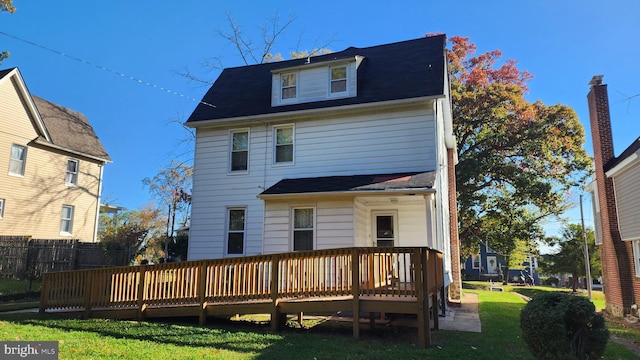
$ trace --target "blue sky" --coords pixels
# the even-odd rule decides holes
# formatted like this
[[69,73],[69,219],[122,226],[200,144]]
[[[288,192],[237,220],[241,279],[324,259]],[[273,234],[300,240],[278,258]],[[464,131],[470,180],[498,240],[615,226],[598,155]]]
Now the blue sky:
[[[640,73],[637,60],[640,56],[640,2],[634,1],[551,1],[405,1],[392,5],[387,1],[325,1],[321,2],[277,1],[177,1],[41,2],[14,0],[17,10],[15,14],[0,13],[0,31],[43,46],[39,47],[0,34],[0,50],[8,50],[12,55],[0,68],[19,67],[31,93],[85,114],[114,161],[105,168],[103,200],[112,204],[134,209],[148,203],[151,197],[142,184],[142,178],[153,176],[185,148],[176,149],[187,135],[177,123],[185,121],[208,88],[177,75],[187,68],[198,77],[213,80],[219,73],[201,65],[207,58],[220,57],[225,67],[243,65],[234,48],[217,35],[218,30],[228,31],[227,13],[233,17],[256,43],[260,42],[258,27],[277,12],[284,21],[291,15],[296,19],[273,50],[284,55],[295,49],[311,48],[332,39],[329,49],[340,51],[350,46],[363,47],[417,38],[433,32],[470,37],[481,52],[497,49],[534,75],[527,99],[568,105],[576,110],[587,132],[586,150],[592,154],[586,97],[589,81],[594,74],[605,74],[604,81],[609,87],[615,149],[618,155],[640,135],[640,97],[627,98],[640,93]],[[585,202],[585,217],[588,225],[593,223],[589,202]],[[560,224],[551,221],[546,225],[550,233],[556,232]],[[572,222],[579,222],[579,212],[575,210],[567,215]],[[52,49],[67,56],[46,50],[41,47]],[[89,64],[104,66],[105,70]]]

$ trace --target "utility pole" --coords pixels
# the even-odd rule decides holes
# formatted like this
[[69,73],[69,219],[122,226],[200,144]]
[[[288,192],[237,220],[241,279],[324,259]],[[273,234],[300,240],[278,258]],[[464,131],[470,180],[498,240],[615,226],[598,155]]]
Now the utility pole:
[[592,281],[590,271],[590,264],[588,246],[584,222],[583,209],[582,198],[583,194],[580,194],[580,210],[582,230],[583,247],[583,251],[585,260],[585,266],[586,278],[588,294],[588,297],[591,301],[592,297]]

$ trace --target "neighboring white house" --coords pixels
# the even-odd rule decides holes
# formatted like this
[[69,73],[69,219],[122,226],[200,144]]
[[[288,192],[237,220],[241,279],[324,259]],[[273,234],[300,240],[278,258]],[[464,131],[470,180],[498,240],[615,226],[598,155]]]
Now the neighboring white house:
[[453,133],[444,34],[412,40],[364,48],[351,47],[341,52],[301,59],[225,69],[185,124],[196,129],[193,197],[188,256],[189,260],[344,247],[393,246],[426,246],[444,251],[446,283],[456,282],[449,298],[458,298],[460,285],[454,165],[457,160]]

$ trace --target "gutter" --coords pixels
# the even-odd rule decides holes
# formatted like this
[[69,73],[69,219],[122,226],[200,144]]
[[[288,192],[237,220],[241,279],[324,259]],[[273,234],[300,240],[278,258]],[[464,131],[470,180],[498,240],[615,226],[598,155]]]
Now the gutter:
[[[426,101],[441,99],[447,97],[444,95],[436,95],[434,96],[428,96],[405,99],[375,102],[318,108],[302,110],[275,112],[277,113],[261,114],[244,116],[227,118],[204,120],[183,123],[183,125],[192,128],[222,126],[230,124],[247,123],[254,122],[259,123],[271,120],[288,120],[299,117],[305,117],[330,113],[354,112],[379,108],[397,106],[399,107],[414,104],[420,104]],[[313,102],[307,104],[313,105]]]
[[409,188],[405,189],[383,190],[361,191],[356,190],[346,191],[336,191],[314,192],[295,193],[277,194],[258,194],[257,198],[266,200],[271,199],[283,199],[299,197],[321,197],[341,195],[359,195],[366,196],[370,195],[383,196],[409,195],[420,194],[435,194],[437,190],[430,188]]

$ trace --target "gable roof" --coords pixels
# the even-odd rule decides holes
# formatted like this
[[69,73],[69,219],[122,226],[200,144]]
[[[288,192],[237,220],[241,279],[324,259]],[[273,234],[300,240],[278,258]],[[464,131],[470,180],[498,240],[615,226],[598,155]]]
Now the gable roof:
[[38,97],[32,96],[41,117],[51,138],[51,144],[84,155],[88,155],[106,161],[111,161],[110,157],[107,153],[95,132],[84,115],[72,110]]
[[224,69],[186,122],[189,126],[200,121],[224,119],[316,109],[423,97],[442,96],[448,91],[445,76],[445,51],[446,39],[445,34],[365,48],[350,47],[342,51],[309,58],[312,64],[360,56],[364,58],[357,71],[358,93],[356,97],[351,97],[271,107],[272,71],[290,67],[303,66],[307,63],[307,58]]
[[54,103],[30,94],[17,67],[0,71],[0,81],[9,75],[17,79],[18,89],[26,101],[27,109],[34,117],[40,136],[33,141],[38,144],[58,149],[104,162],[111,162],[111,158],[107,153],[95,132],[84,115]]
[[259,197],[275,195],[316,194],[337,193],[370,193],[393,192],[432,192],[435,180],[435,172],[421,172],[382,174],[317,177],[309,178],[283,179],[261,193]]

